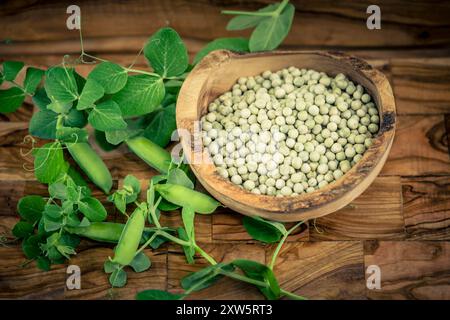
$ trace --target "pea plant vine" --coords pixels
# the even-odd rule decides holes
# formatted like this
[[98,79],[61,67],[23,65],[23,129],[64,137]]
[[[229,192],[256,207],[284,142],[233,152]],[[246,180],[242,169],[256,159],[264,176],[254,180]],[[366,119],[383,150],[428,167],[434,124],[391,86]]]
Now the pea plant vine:
[[[265,265],[255,261],[240,259],[229,262],[218,262],[196,242],[194,223],[196,214],[212,214],[221,204],[208,195],[194,190],[195,179],[187,164],[173,158],[165,148],[171,141],[172,132],[176,130],[175,115],[177,97],[184,80],[196,63],[213,50],[222,49],[244,52],[272,50],[278,47],[290,30],[295,9],[287,0],[283,0],[254,12],[236,11],[222,11],[236,16],[227,25],[228,30],[255,28],[250,38],[223,38],[212,41],[199,51],[190,65],[186,46],[176,31],[168,27],[162,28],[152,35],[141,51],[152,70],[134,69],[134,63],[126,67],[85,52],[82,33],[80,29],[81,54],[75,60],[65,55],[61,63],[46,70],[28,67],[23,82],[19,83],[16,79],[25,66],[23,62],[4,60],[0,74],[0,84],[7,83],[9,88],[0,90],[0,113],[15,112],[29,96],[38,110],[33,115],[29,124],[29,131],[33,144],[30,153],[35,158],[33,170],[37,181],[48,185],[48,196],[28,195],[20,199],[17,208],[21,220],[11,230],[14,237],[22,240],[22,249],[29,262],[34,261],[41,270],[50,270],[52,264],[63,263],[74,255],[81,239],[85,238],[115,246],[112,257],[105,257],[104,269],[113,288],[126,286],[128,271],[143,272],[151,268],[151,259],[144,253],[146,248],[156,249],[168,241],[177,244],[182,248],[188,263],[195,264],[195,257],[201,256],[209,265],[201,270],[189,274],[181,280],[182,294],[158,290],[146,290],[137,294],[136,299],[184,299],[192,293],[209,287],[224,276],[256,286],[267,299],[287,298],[305,299],[281,288],[273,271],[279,251],[289,235],[301,226],[301,221],[288,230],[281,223],[250,217],[243,217],[244,227],[254,239],[267,243],[278,242],[269,265]],[[151,178],[146,188],[142,188],[140,181],[132,175],[126,176],[120,188],[111,193],[113,182],[111,174],[102,159],[91,146],[87,125],[93,128],[93,136],[98,146],[107,152],[124,144],[141,159],[160,173]],[[108,213],[103,204],[93,195],[86,178],[105,193],[127,223],[107,222]],[[183,225],[176,228],[162,226],[160,219],[162,213],[175,210],[180,210]],[[94,64],[93,69],[85,79],[75,70],[78,64]],[[38,147],[36,138],[48,141]],[[68,161],[69,154],[73,161]]]

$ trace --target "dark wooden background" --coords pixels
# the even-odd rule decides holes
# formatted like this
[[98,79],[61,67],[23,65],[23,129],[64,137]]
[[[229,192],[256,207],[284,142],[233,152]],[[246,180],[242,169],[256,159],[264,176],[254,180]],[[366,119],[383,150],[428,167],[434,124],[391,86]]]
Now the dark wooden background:
[[[293,1],[296,7],[294,25],[282,48],[302,49],[342,50],[366,59],[389,77],[396,98],[398,117],[396,137],[389,158],[380,175],[364,194],[347,207],[333,214],[308,223],[302,231],[291,237],[281,253],[275,270],[283,287],[313,299],[450,299],[450,159],[449,144],[450,122],[450,1],[377,1],[382,13],[382,30],[367,30],[366,25],[366,9],[373,1],[320,0],[316,1]],[[132,1],[76,1],[81,8],[85,47],[88,52],[124,64],[131,63],[148,36],[162,26],[168,25],[180,32],[192,56],[207,42],[217,37],[248,36],[249,32],[227,32],[225,27],[229,17],[219,14],[222,9],[255,10],[271,1],[202,1],[198,0]],[[101,268],[105,258],[112,253],[111,248],[92,242],[83,242],[80,252],[69,262],[82,268],[82,290],[68,291],[65,287],[65,265],[55,266],[49,273],[41,272],[32,264],[21,266],[25,259],[17,242],[0,246],[0,298],[67,298],[72,299],[113,298],[132,299],[137,291],[150,288],[180,291],[179,279],[190,271],[197,270],[204,262],[200,258],[196,266],[187,265],[178,247],[166,246],[149,254],[154,262],[150,271],[139,274],[130,273],[128,287],[110,292],[107,279]],[[66,9],[70,1],[0,1],[0,59],[24,60],[28,65],[47,66],[60,63],[63,54],[79,54],[78,32],[66,30]],[[22,143],[27,133],[27,123],[34,109],[28,100],[18,112],[0,116],[0,233],[7,237],[17,218],[15,207],[19,198],[26,194],[46,194],[45,187],[34,180],[33,173],[22,169],[31,160],[20,156],[20,149],[30,147]],[[211,216],[202,216],[197,219],[198,239],[216,259],[228,261],[237,257],[268,261],[274,247],[251,241],[243,228],[239,215],[224,209]],[[117,183],[129,172],[144,180],[156,173],[125,149],[102,154]],[[196,294],[194,298],[257,299],[262,298],[258,291],[247,285],[226,279],[215,286]],[[381,290],[366,289],[365,269],[373,263],[381,268]],[[175,225],[180,223],[179,212],[173,212],[162,217],[166,224]],[[137,67],[146,67],[142,57],[137,60]],[[87,74],[90,66],[80,66],[81,73]]]

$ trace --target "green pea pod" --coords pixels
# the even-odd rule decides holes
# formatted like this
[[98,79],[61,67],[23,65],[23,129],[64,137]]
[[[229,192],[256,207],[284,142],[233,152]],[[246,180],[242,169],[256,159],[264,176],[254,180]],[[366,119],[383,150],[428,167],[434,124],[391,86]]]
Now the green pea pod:
[[68,150],[73,158],[80,167],[86,174],[95,185],[96,185],[106,193],[110,193],[109,192],[112,186],[112,178],[110,173],[103,161],[98,155],[91,147],[88,143],[84,142],[78,143],[66,143]]
[[[83,227],[66,227],[65,230],[73,234],[96,241],[102,242],[113,243],[117,243],[119,240],[125,226],[126,225],[121,223],[105,222],[92,222],[89,226]],[[141,237],[140,244],[142,244],[156,231],[152,228],[145,228],[143,236]]]
[[144,229],[147,214],[147,210],[145,206],[137,207],[128,220],[122,232],[117,246],[115,250],[115,255],[112,261],[119,264],[124,266],[130,264],[134,258],[140,242]]
[[159,146],[143,136],[139,136],[126,140],[128,147],[139,157],[152,167],[164,174],[168,173],[170,162],[171,164],[171,156],[169,152]]
[[183,207],[190,206],[196,213],[207,214],[213,213],[220,204],[220,203],[211,197],[205,194],[188,188],[180,185],[170,184],[159,184],[155,186],[155,190],[165,199],[170,202]]

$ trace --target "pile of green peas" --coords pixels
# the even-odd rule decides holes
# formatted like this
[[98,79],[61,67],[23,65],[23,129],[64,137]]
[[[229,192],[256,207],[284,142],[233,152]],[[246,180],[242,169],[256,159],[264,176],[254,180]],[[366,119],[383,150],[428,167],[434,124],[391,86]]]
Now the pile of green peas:
[[290,67],[274,72],[266,71],[259,75],[239,78],[230,91],[222,94],[208,106],[208,112],[201,119],[203,145],[208,151],[221,176],[253,193],[277,196],[286,196],[312,192],[337,180],[347,172],[359,161],[366,150],[371,146],[373,137],[378,133],[380,120],[377,108],[371,97],[361,85],[355,83],[341,73],[332,78],[325,73],[312,70]]

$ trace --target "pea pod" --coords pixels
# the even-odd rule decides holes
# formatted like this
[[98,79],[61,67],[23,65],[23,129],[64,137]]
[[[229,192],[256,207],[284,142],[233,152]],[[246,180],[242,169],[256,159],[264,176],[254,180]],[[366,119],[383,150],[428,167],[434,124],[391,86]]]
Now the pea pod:
[[115,250],[115,255],[112,261],[119,264],[124,266],[130,264],[134,258],[140,242],[144,229],[146,219],[147,215],[147,208],[144,206],[138,206],[135,210],[131,215],[126,224],[122,232],[117,246]]
[[190,206],[195,212],[204,214],[208,214],[213,213],[220,204],[220,203],[211,197],[205,194],[188,188],[180,185],[170,184],[159,184],[155,186],[155,190],[165,199],[170,202],[178,205],[183,207]]
[[[66,227],[65,230],[73,234],[96,241],[103,242],[114,243],[118,242],[125,226],[126,225],[121,223],[105,222],[92,222],[89,226],[83,227]],[[143,236],[141,237],[140,244],[142,244],[156,231],[152,228],[145,228]]]
[[143,136],[139,136],[126,140],[128,147],[139,157],[152,167],[164,174],[168,174],[169,167],[171,160],[171,156],[169,152],[159,146]]
[[109,192],[112,186],[112,178],[110,173],[103,161],[98,155],[91,147],[88,143],[84,142],[80,142],[78,143],[67,143],[66,145],[72,157],[93,183],[106,193],[110,193]]

